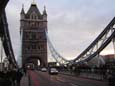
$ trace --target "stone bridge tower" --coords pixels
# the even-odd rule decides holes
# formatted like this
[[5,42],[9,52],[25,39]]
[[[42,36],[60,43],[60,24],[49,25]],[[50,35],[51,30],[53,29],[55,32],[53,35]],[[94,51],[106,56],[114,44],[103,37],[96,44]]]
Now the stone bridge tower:
[[22,64],[23,66],[29,63],[32,63],[37,66],[38,64],[38,59],[40,63],[41,68],[42,67],[46,67],[47,65],[47,40],[46,36],[45,31],[47,31],[47,14],[46,9],[44,6],[44,10],[42,14],[40,12],[36,4],[34,3],[32,3],[28,11],[26,12],[28,13],[25,13],[24,8],[23,6],[20,14],[21,19],[20,20],[20,33],[22,37]]

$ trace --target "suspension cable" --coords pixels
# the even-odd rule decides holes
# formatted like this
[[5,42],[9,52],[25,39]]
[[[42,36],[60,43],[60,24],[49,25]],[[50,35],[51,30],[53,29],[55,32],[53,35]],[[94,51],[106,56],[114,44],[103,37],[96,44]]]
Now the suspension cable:
[[55,59],[58,64],[59,62],[59,65],[65,65],[69,63],[70,61],[66,59],[58,53],[52,44],[48,36],[48,34],[45,30],[45,33],[47,38],[49,49],[53,58]]

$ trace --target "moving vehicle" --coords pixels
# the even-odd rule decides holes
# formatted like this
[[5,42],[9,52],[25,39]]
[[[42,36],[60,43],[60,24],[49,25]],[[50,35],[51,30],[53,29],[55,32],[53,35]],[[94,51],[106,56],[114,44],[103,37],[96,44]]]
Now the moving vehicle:
[[48,70],[44,67],[42,68],[41,69],[42,72],[46,72]]
[[34,70],[34,64],[32,63],[27,63],[26,66],[27,69]]
[[49,70],[49,74],[56,74],[57,75],[58,74],[58,70],[55,68],[50,68]]

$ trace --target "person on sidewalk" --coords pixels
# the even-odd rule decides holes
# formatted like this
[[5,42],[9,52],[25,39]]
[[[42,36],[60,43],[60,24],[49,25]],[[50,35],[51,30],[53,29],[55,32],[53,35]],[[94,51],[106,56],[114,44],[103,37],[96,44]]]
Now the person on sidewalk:
[[20,86],[20,82],[22,78],[23,75],[21,71],[20,70],[19,68],[18,71],[16,73],[16,80],[17,86]]
[[25,77],[26,75],[27,69],[24,67],[23,66],[23,70]]
[[109,82],[109,86],[115,86],[115,70],[112,75],[111,74],[111,78],[110,76],[108,80],[110,81]]

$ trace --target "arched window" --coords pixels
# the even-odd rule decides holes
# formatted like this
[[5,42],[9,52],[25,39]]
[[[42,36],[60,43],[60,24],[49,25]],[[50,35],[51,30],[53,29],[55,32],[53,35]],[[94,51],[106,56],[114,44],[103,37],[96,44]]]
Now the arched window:
[[30,18],[33,19],[37,19],[37,15],[34,11],[32,14],[31,12]]

